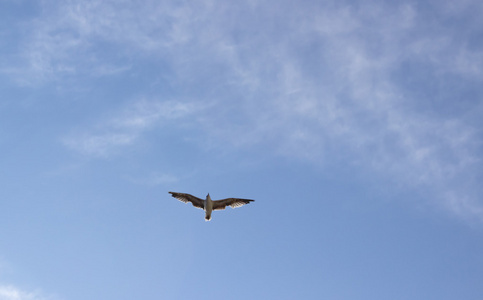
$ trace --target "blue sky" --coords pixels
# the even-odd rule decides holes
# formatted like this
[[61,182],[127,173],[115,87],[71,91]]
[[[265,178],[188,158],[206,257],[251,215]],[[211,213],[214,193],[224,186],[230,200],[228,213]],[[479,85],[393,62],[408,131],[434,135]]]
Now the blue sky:
[[[0,284],[0,300],[155,299],[476,299],[483,297],[483,117],[483,5],[481,1],[276,1],[107,1],[28,1],[0,0]],[[214,212],[212,222],[205,222],[203,212],[170,197],[167,191],[186,192],[203,198],[208,192],[215,200],[232,196],[257,200],[239,209]]]

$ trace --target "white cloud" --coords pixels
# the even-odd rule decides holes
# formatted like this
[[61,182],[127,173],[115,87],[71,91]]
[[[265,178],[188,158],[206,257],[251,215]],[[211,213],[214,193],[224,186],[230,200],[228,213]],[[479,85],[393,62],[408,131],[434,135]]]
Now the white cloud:
[[55,297],[42,295],[40,292],[35,292],[25,291],[13,286],[9,285],[0,285],[0,300],[44,300],[55,299],[53,298]]

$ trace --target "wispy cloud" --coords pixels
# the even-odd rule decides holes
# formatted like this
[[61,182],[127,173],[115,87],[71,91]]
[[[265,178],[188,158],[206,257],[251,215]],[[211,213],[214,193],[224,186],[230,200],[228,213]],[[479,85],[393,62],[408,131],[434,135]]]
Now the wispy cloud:
[[139,134],[130,132],[128,133],[106,132],[108,133],[93,134],[87,133],[73,137],[71,137],[64,139],[64,143],[69,147],[77,151],[82,153],[100,157],[105,157],[112,153],[117,147],[131,145],[138,135]]
[[154,173],[144,177],[133,178],[129,178],[130,181],[136,184],[151,186],[166,185],[172,184],[178,182],[180,179],[176,176],[171,174],[163,173]]
[[171,101],[153,101],[142,99],[128,105],[116,113],[108,117],[94,126],[81,129],[77,132],[63,138],[63,143],[70,148],[81,153],[97,157],[107,157],[119,151],[119,149],[133,144],[146,131],[167,121],[172,121],[189,116],[195,112],[198,108],[195,104]]

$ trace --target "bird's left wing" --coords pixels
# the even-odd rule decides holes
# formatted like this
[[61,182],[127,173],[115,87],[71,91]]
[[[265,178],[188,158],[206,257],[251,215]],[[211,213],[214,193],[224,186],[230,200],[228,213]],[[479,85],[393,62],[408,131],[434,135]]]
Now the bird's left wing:
[[244,205],[254,201],[254,200],[249,199],[231,198],[227,198],[225,199],[213,201],[213,210],[224,210],[227,206],[231,206],[232,208],[236,208]]
[[204,201],[201,199],[189,194],[183,193],[169,192],[173,197],[185,203],[191,202],[193,206],[202,209],[204,209]]

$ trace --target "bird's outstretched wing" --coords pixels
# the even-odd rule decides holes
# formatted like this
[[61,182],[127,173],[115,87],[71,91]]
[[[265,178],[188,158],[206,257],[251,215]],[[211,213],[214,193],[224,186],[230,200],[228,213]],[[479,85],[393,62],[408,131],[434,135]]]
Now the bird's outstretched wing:
[[185,203],[191,202],[193,206],[202,209],[204,209],[204,201],[201,199],[189,194],[183,193],[169,192],[173,197]]
[[254,200],[247,199],[233,198],[227,198],[225,199],[213,201],[213,210],[224,210],[227,206],[231,206],[232,208],[236,208],[244,205],[254,201]]

